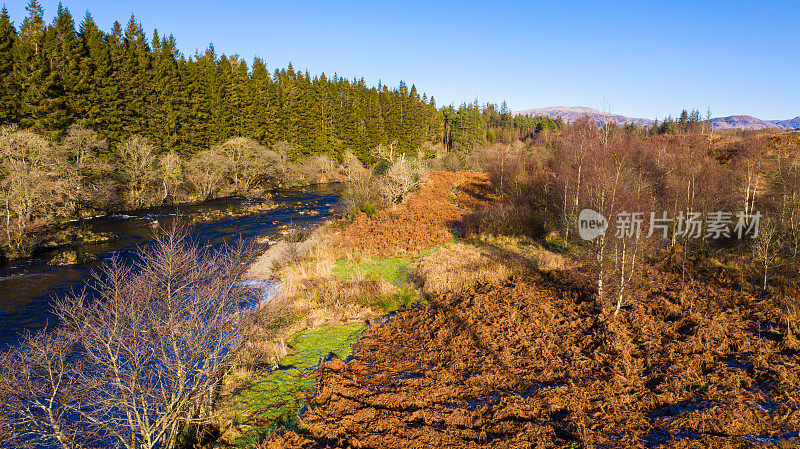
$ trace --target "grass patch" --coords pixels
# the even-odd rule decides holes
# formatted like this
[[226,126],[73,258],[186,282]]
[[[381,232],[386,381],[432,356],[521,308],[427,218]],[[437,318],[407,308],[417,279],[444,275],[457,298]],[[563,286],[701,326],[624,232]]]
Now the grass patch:
[[359,338],[365,327],[362,323],[351,323],[339,326],[325,326],[315,329],[304,330],[294,335],[289,343],[290,350],[288,355],[281,359],[279,366],[283,367],[287,366],[310,369],[315,367],[321,359],[334,355],[343,360],[352,354],[351,344]]
[[390,313],[419,300],[419,296],[409,280],[410,266],[414,258],[410,256],[387,257],[363,260],[356,262],[345,259],[338,260],[332,269],[333,273],[347,280],[359,279],[376,280],[382,279],[396,287],[396,293],[389,295],[382,295],[369,298],[364,298],[370,307]]
[[361,323],[352,323],[338,326],[326,326],[302,331],[294,334],[288,344],[288,354],[279,360],[279,369],[254,374],[244,379],[234,379],[226,385],[219,408],[225,411],[227,421],[230,425],[223,435],[224,439],[238,447],[252,447],[267,438],[274,429],[283,424],[298,426],[297,413],[304,401],[298,394],[311,389],[314,385],[314,379],[308,375],[317,367],[319,361],[333,356],[344,359],[352,354],[351,346],[361,335],[366,327]]
[[360,277],[368,277],[373,276],[384,279],[395,285],[399,282],[403,282],[409,271],[409,267],[413,258],[411,257],[385,257],[381,258],[373,259],[360,263],[352,263],[345,259],[338,260],[332,270],[333,273],[348,280]]

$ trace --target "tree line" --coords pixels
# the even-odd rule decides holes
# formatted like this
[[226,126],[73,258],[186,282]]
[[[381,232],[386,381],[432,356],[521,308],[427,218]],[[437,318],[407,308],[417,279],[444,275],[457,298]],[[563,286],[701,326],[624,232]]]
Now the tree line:
[[292,66],[270,72],[262,59],[256,57],[250,65],[238,56],[217,55],[212,44],[205,52],[186,57],[179,52],[174,37],[159,34],[156,29],[148,39],[140,23],[132,16],[125,27],[116,21],[108,33],[101,31],[88,12],[77,28],[69,10],[60,5],[52,23],[46,25],[42,6],[35,0],[31,0],[27,7],[28,14],[17,30],[4,7],[0,15],[0,124],[16,124],[25,129],[32,129],[58,140],[73,123],[94,130],[113,147],[132,135],[142,136],[158,147],[185,156],[221,143],[232,137],[247,136],[268,147],[283,140],[293,145],[298,156],[314,153],[340,158],[348,147],[367,162],[371,147],[396,141],[399,149],[410,151],[419,147],[426,141],[438,142],[440,118],[434,99],[401,82],[397,89],[381,85],[369,88],[363,79],[353,80],[323,74],[315,76],[295,70]]

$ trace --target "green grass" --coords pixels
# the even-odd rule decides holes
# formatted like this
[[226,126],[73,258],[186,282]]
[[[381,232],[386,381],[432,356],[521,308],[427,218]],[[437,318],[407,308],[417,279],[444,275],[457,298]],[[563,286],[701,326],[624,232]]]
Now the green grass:
[[375,309],[390,313],[421,299],[409,281],[410,264],[415,257],[409,256],[379,258],[360,264],[350,264],[344,259],[338,261],[332,269],[333,273],[346,279],[351,279],[362,276],[368,279],[383,279],[394,285],[399,293],[387,297],[365,298],[367,305]]
[[279,361],[279,368],[272,371],[259,373],[234,390],[223,405],[241,430],[231,441],[238,447],[250,447],[265,439],[279,425],[284,424],[297,425],[297,413],[303,404],[297,393],[310,390],[314,385],[314,379],[309,376],[321,360],[332,355],[344,359],[352,354],[351,344],[359,338],[365,327],[361,322],[337,326],[325,326],[296,333],[288,343],[289,353]]
[[333,355],[343,360],[352,354],[351,343],[359,338],[365,327],[363,323],[353,323],[337,326],[324,326],[319,328],[306,330],[296,333],[288,344],[290,348],[290,353],[279,361],[280,367],[291,366],[297,368],[310,369],[316,366],[321,359]]
[[408,273],[413,257],[407,256],[402,257],[392,257],[378,258],[366,263],[350,265],[343,259],[338,261],[332,270],[333,273],[347,279],[351,279],[361,275],[370,276],[370,275],[385,279],[389,282],[396,285],[397,282],[402,282]]
[[394,256],[378,258],[359,264],[351,264],[345,259],[339,259],[331,270],[335,274],[349,280],[361,276],[371,280],[383,279],[394,285],[399,293],[388,297],[370,298],[367,305],[376,310],[381,310],[388,313],[396,311],[421,299],[420,295],[410,281],[409,276],[411,263],[416,259],[429,254],[441,248],[457,243],[459,239],[455,239],[443,245],[439,245],[414,256]]

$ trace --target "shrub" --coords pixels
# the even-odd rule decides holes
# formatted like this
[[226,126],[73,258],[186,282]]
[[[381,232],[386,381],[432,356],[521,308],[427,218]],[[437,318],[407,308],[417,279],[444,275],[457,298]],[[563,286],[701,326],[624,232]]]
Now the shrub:
[[376,212],[376,208],[371,203],[367,202],[365,202],[361,208],[361,211],[368,215],[366,216],[372,217]]
[[373,178],[366,178],[353,181],[349,183],[342,197],[342,201],[346,208],[354,207],[356,209],[360,209],[363,205],[368,203],[372,205],[380,201],[380,197],[376,187],[376,180]]
[[421,165],[418,161],[402,155],[394,161],[380,180],[379,189],[382,198],[385,203],[391,204],[404,202],[408,195],[419,186],[423,176],[423,171]]

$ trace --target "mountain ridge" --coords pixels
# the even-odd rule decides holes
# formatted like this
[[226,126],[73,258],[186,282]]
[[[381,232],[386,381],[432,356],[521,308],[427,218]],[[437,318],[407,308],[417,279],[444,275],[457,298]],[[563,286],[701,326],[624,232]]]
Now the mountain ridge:
[[[564,121],[572,122],[585,115],[589,116],[598,123],[613,123],[620,125],[631,123],[643,127],[651,127],[655,120],[649,119],[632,117],[611,113],[588,107],[576,106],[571,107],[563,106],[553,106],[549,107],[528,109],[513,112],[514,115],[540,115],[552,118],[561,117]],[[770,128],[786,130],[800,129],[800,116],[784,120],[764,120],[748,115],[732,115],[723,117],[715,117],[710,120],[713,129],[732,129],[736,128],[748,130],[758,130]]]

